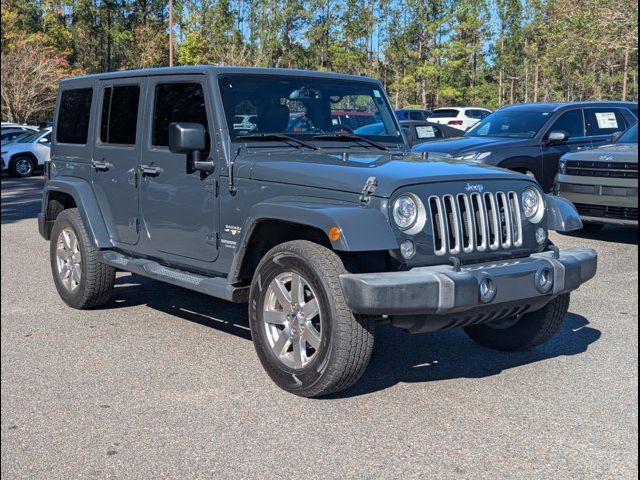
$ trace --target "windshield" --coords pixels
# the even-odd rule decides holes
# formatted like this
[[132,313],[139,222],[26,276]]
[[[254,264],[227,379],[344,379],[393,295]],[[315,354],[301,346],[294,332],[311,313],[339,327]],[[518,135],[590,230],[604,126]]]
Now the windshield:
[[533,138],[540,130],[551,116],[553,112],[537,111],[527,111],[519,109],[507,109],[505,110],[500,110],[491,114],[466,133],[465,136],[472,137],[501,137],[524,138]]
[[246,141],[248,136],[283,135],[313,142],[329,142],[330,138],[316,138],[323,135],[341,135],[352,134],[366,126],[376,124],[376,128],[362,132],[362,136],[374,141],[400,144],[404,141],[397,127],[394,113],[386,101],[384,94],[377,84],[369,82],[282,75],[243,75],[221,75],[219,82],[226,117],[232,140]]
[[21,136],[15,139],[13,143],[31,143],[35,141],[41,136],[42,136],[42,132],[35,132],[33,133],[27,134],[23,136]]
[[618,139],[617,143],[628,144],[638,144],[638,123],[630,128]]

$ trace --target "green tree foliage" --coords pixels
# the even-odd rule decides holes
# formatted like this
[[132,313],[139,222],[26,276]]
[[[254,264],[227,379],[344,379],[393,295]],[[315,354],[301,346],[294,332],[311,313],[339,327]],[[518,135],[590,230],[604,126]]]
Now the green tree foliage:
[[[638,3],[634,0],[582,0],[575,2],[549,0],[174,0],[174,48],[176,65],[201,64],[244,65],[327,70],[381,78],[396,107],[417,106],[429,108],[455,104],[473,104],[495,107],[513,102],[595,99],[638,99]],[[32,44],[55,56],[58,74],[63,76],[126,69],[169,65],[169,23],[168,0],[2,0],[2,55]]]

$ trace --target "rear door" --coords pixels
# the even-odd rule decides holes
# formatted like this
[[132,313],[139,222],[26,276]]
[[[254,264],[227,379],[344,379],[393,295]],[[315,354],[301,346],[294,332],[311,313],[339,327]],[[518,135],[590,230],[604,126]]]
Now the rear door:
[[[576,108],[562,113],[551,125],[547,130],[543,139],[542,150],[543,160],[542,185],[545,191],[549,191],[552,187],[558,170],[559,160],[561,156],[567,153],[592,148],[591,138],[587,136],[585,131],[584,112],[582,108]],[[569,136],[568,140],[564,142],[551,144],[547,142],[548,136],[553,131],[565,131]]]
[[593,146],[600,146],[611,142],[614,133],[626,130],[630,125],[626,118],[622,109],[618,108],[608,108],[585,108],[586,131],[591,140]]
[[95,142],[92,161],[92,181],[94,190],[108,225],[112,227],[117,242],[133,245],[137,243],[139,238],[138,186],[137,173],[142,137],[140,125],[142,117],[141,110],[143,103],[145,78],[128,78],[99,82],[98,124],[96,128]]
[[[148,133],[142,153],[140,197],[140,205],[145,232],[152,249],[158,255],[165,258],[167,254],[178,256],[170,260],[178,262],[191,260],[211,262],[218,257],[218,211],[215,193],[215,174],[208,175],[190,168],[187,155],[169,152],[168,138],[169,124],[175,122],[199,123],[205,127],[209,138],[207,150],[211,149],[209,132],[213,132],[211,88],[205,75],[181,75],[169,77],[154,77],[149,79],[147,99],[148,110],[147,129]],[[206,160],[211,153],[206,151],[201,154]]]

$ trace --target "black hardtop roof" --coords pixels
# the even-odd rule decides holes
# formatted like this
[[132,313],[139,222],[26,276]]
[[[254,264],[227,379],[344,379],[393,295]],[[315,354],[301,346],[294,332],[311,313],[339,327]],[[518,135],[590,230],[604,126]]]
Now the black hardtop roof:
[[533,111],[556,111],[567,108],[582,107],[600,107],[615,106],[631,108],[632,107],[637,107],[638,103],[627,101],[579,101],[577,102],[559,102],[537,103],[526,103],[510,105],[502,107],[501,109],[517,109]]
[[200,65],[201,66],[189,66],[167,67],[117,71],[105,73],[101,73],[69,78],[61,80],[63,84],[79,80],[94,79],[98,80],[137,77],[177,75],[196,74],[211,74],[215,75],[230,74],[269,75],[285,75],[340,79],[354,81],[363,81],[380,83],[377,79],[370,77],[335,73],[331,72],[293,69],[277,68],[245,67]]

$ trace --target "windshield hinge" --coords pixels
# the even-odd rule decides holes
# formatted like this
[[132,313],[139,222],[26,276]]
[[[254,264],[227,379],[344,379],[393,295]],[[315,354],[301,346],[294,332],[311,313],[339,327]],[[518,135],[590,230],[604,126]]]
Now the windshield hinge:
[[370,197],[375,191],[378,185],[377,178],[372,176],[368,178],[364,185],[363,189],[359,198],[360,202],[365,205],[368,205],[370,201]]

